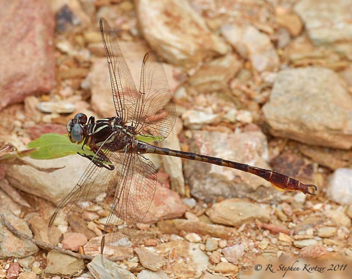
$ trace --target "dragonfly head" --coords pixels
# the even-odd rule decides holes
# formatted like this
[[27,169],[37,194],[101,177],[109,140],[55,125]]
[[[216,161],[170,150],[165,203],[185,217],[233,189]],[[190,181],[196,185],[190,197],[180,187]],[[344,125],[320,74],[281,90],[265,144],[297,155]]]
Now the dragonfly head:
[[85,126],[87,121],[87,117],[86,115],[82,113],[77,113],[74,118],[70,120],[67,124],[67,129],[69,136],[71,142],[79,144],[83,141],[86,136],[85,130],[84,127]]

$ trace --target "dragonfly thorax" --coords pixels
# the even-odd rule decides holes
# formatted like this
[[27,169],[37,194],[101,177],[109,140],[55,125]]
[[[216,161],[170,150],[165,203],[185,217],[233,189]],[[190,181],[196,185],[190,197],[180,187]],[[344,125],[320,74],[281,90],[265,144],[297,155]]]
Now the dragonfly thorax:
[[67,129],[71,142],[78,144],[84,141],[84,145],[88,145],[93,150],[97,150],[100,146],[104,145],[104,149],[108,149],[112,151],[115,151],[123,149],[127,146],[131,146],[134,144],[136,132],[133,126],[124,125],[123,121],[118,117],[105,118],[95,121],[94,117],[90,117],[88,121],[86,115],[82,113],[78,113],[75,117],[68,122]]

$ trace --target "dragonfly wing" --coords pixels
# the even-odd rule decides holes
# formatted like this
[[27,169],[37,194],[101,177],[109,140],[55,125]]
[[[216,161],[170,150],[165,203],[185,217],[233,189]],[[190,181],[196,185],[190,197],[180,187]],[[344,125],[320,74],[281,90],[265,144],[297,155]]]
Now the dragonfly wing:
[[[112,153],[108,151],[104,151],[104,157],[99,157],[100,149],[86,169],[78,182],[74,188],[59,205],[54,212],[48,224],[52,225],[55,219],[60,212],[67,214],[74,212],[78,212],[82,213],[86,208],[88,206],[95,202],[95,199],[102,194],[107,193],[115,186],[112,179],[112,176],[117,176],[122,167],[123,158],[124,154]],[[104,167],[98,167],[94,162],[95,160],[100,162],[108,159],[113,163],[115,167],[112,171]],[[112,155],[114,155],[114,161],[111,160]]]
[[[139,223],[143,222],[143,220],[150,207],[154,197],[156,189],[156,169],[153,163],[149,160],[135,153],[127,153],[124,159],[123,167],[119,176],[112,205],[111,206],[111,212],[107,222],[113,224],[114,222],[113,218],[119,217],[118,218],[130,224]],[[114,162],[115,158],[111,158]]]
[[136,124],[138,133],[142,135],[146,135],[154,138],[155,141],[160,141],[167,137],[171,131],[175,123],[176,117],[176,110],[174,104],[170,102],[172,95],[170,90],[165,72],[161,64],[157,59],[155,54],[152,52],[148,52],[144,57],[141,71],[140,86],[140,91],[141,97],[136,107],[136,112],[134,113],[134,117]]
[[101,18],[99,23],[102,39],[104,46],[108,63],[110,77],[114,104],[117,115],[119,117],[126,123],[131,119],[140,96],[136,88],[131,74],[120,49],[115,32],[105,19]]

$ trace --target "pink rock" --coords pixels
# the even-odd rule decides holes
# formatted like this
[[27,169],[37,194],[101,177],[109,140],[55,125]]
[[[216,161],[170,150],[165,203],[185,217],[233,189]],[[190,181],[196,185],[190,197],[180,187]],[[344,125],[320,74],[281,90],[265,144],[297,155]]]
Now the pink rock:
[[179,195],[175,192],[167,188],[162,186],[158,183],[155,195],[153,201],[149,210],[144,219],[143,223],[153,223],[157,222],[161,220],[176,218],[181,216],[187,211],[187,207],[182,201]]
[[19,275],[20,269],[20,267],[19,263],[15,262],[16,263],[11,263],[11,264],[7,272],[6,278],[9,279],[14,279],[18,277]]
[[0,87],[1,96],[0,101],[0,110],[9,104],[22,101],[25,98],[38,92],[49,92],[53,87],[55,83],[55,68],[54,45],[53,39],[54,33],[54,19],[50,11],[47,1],[43,0],[34,0],[32,1],[20,0],[18,1],[6,1],[2,3],[2,8],[0,12],[0,35],[1,39],[0,52]]
[[64,250],[65,249],[67,249],[73,251],[78,251],[79,247],[85,245],[87,242],[87,238],[84,234],[80,233],[65,233],[64,236],[64,238],[62,242]]
[[51,133],[63,134],[67,134],[67,130],[65,126],[64,125],[56,124],[44,124],[42,125],[36,125],[32,127],[28,128],[28,132],[30,135],[31,139],[35,139],[40,137],[42,134]]
[[305,258],[317,258],[327,253],[328,253],[325,247],[324,247],[320,245],[310,245],[312,246],[307,246],[302,248],[300,252],[300,255]]
[[238,244],[222,249],[222,252],[227,260],[231,263],[238,263],[238,261],[242,258],[244,254],[246,249],[244,244]]

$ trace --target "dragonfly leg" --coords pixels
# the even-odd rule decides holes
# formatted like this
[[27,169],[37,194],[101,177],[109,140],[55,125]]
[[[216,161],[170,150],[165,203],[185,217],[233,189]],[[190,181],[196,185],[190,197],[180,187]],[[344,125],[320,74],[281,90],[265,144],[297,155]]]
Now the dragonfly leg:
[[77,154],[83,157],[87,158],[91,161],[97,166],[99,167],[103,167],[109,170],[114,170],[115,168],[113,164],[105,155],[106,154],[100,153],[98,157],[91,155],[82,154],[78,152],[77,153]]

